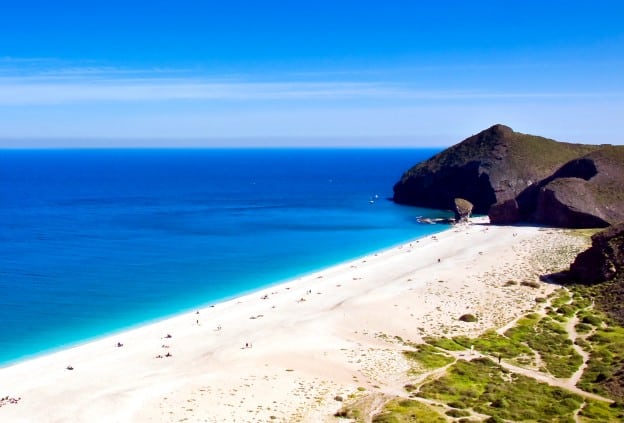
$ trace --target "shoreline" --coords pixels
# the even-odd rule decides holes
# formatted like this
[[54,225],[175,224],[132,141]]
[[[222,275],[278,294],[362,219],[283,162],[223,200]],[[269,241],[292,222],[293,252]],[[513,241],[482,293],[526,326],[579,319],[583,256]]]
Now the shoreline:
[[[439,232],[423,235],[413,239],[399,242],[395,244],[334,263],[322,266],[313,270],[305,271],[295,275],[230,295],[212,300],[158,317],[152,318],[115,329],[60,346],[47,349],[12,360],[0,363],[0,370],[34,360],[66,351],[96,342],[115,338],[127,332],[131,332],[147,326],[153,325],[185,315],[191,314],[198,310],[214,308],[217,304],[222,304],[255,294],[259,292],[310,277],[318,273],[364,259],[370,256],[377,256],[393,249],[417,242],[421,239],[433,236],[452,229],[453,225],[443,224],[438,224],[447,228]],[[485,217],[478,217],[472,219],[485,219]]]
[[[519,286],[502,288],[507,279],[526,277],[528,260],[550,239],[554,246],[564,234],[561,230],[532,227],[501,227],[485,225],[487,219],[476,218],[470,226],[456,227],[271,286],[225,301],[169,318],[1,368],[2,394],[21,399],[18,403],[0,408],[0,418],[15,421],[63,421],[146,420],[169,421],[185,418],[224,421],[280,421],[326,421],[341,405],[332,398],[356,392],[361,387],[390,393],[399,389],[406,364],[394,337],[415,342],[430,334],[475,334],[503,324],[535,304],[535,295],[546,295],[555,288],[545,283],[537,289]],[[458,317],[468,311],[480,317],[477,323],[458,322]]]

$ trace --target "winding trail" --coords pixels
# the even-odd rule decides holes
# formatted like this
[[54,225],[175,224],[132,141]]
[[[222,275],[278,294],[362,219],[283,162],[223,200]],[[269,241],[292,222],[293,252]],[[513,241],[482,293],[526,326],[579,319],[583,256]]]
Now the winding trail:
[[[514,365],[504,360],[500,360],[496,357],[473,350],[449,351],[437,348],[442,352],[453,357],[455,360],[451,363],[443,367],[421,374],[412,383],[417,385],[417,391],[426,381],[441,377],[446,373],[447,369],[456,363],[461,359],[469,361],[479,358],[487,358],[495,362],[499,361],[499,365],[510,372],[528,377],[547,384],[554,387],[557,387],[578,395],[585,399],[589,399],[613,404],[613,400],[602,396],[582,390],[576,386],[588,365],[590,354],[578,345],[576,344],[576,340],[583,337],[578,334],[575,327],[580,322],[576,314],[567,320],[564,326],[569,339],[572,341],[573,349],[582,357],[583,362],[570,378],[563,379],[555,377],[549,374],[534,370]],[[521,315],[496,330],[497,335],[504,336],[506,331],[515,326],[524,315]],[[546,316],[545,307],[551,304],[550,300],[541,310],[534,311],[542,316]],[[578,414],[584,405],[584,403],[574,414],[575,421],[579,421]],[[539,357],[537,351],[533,352]],[[574,301],[570,298],[570,304]]]
[[[529,377],[548,384],[548,385],[561,388],[569,391],[585,398],[611,403],[614,401],[602,396],[587,392],[577,387],[567,379],[560,379],[538,371],[524,368],[509,363],[503,360],[501,360],[500,366],[514,373]],[[477,351],[470,352],[469,350],[463,350],[465,351],[446,352],[457,359],[463,359],[469,361],[479,358],[487,358],[495,362],[497,361],[497,358],[487,354],[483,354]]]
[[576,386],[581,378],[584,371],[587,367],[590,356],[590,354],[576,344],[576,340],[580,337],[576,331],[575,326],[580,322],[576,315],[569,319],[565,326],[566,331],[573,344],[573,347],[578,354],[583,358],[583,362],[579,368],[568,380],[571,385]]

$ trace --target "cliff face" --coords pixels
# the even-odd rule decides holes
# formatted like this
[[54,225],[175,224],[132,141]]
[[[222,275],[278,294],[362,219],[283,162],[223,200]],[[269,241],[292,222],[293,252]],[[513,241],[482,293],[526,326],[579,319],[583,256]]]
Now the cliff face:
[[578,255],[570,267],[570,275],[577,282],[587,284],[593,284],[612,280],[617,277],[623,278],[624,266],[624,223],[620,223],[604,230],[592,236],[592,246],[588,249]]
[[624,146],[598,146],[564,143],[540,137],[518,133],[503,125],[496,125],[444,151],[407,171],[393,189],[395,202],[435,208],[451,209],[454,197],[463,197],[474,204],[476,213],[488,213],[492,224],[507,224],[525,221],[560,227],[605,227],[624,220]]
[[624,221],[624,146],[602,146],[580,158],[568,162],[550,176],[528,187],[516,197],[514,202],[499,203],[491,207],[489,214],[492,223],[502,224],[517,221],[529,221],[552,226],[581,228],[604,227]]
[[503,125],[496,125],[471,137],[408,170],[394,187],[394,201],[398,203],[452,210],[454,198],[464,198],[474,204],[474,212],[485,214],[493,204],[513,199],[532,184],[549,176],[562,164],[596,148],[594,147],[574,144],[562,143],[540,137],[518,133]]

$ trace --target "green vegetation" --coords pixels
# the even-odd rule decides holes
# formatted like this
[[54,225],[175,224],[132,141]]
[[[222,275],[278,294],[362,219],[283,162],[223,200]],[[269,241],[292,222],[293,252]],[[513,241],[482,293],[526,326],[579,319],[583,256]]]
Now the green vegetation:
[[615,281],[602,283],[593,287],[592,291],[595,295],[596,308],[605,313],[619,325],[624,327],[624,271]]
[[554,310],[560,307],[565,304],[567,304],[571,301],[571,297],[569,292],[564,289],[560,289],[558,290],[552,294],[551,301],[551,306]]
[[524,362],[533,360],[534,355],[530,348],[519,342],[515,342],[511,339],[497,334],[494,330],[489,330],[477,338],[469,338],[464,336],[460,336],[453,338],[454,342],[468,349],[472,346],[477,350],[485,354],[508,359],[516,359],[522,357]]
[[[567,290],[563,289],[550,296],[549,314],[545,316],[535,313],[526,314],[502,336],[490,329],[477,338],[458,336],[451,339],[430,337],[425,338],[426,344],[405,343],[415,350],[403,352],[406,357],[416,361],[423,369],[436,369],[449,365],[442,376],[419,385],[407,383],[404,390],[417,400],[395,399],[386,404],[384,411],[372,420],[377,423],[431,421],[442,421],[446,418],[461,422],[472,422],[476,413],[488,416],[486,422],[522,421],[541,422],[574,422],[576,411],[580,422],[624,422],[624,403],[616,402],[612,404],[588,399],[563,389],[544,384],[533,378],[510,371],[495,363],[497,358],[525,365],[540,362],[544,366],[538,370],[560,378],[570,377],[582,363],[582,358],[574,349],[564,325],[575,315],[578,319],[576,344],[590,353],[590,360],[577,387],[586,391],[624,402],[624,327],[592,306],[598,287],[572,286]],[[471,361],[455,360],[450,352],[468,350],[473,348],[492,358],[476,358]],[[418,397],[445,403],[448,407],[443,415],[438,410],[418,401]],[[359,417],[357,410],[346,410],[347,415]]]
[[446,375],[422,386],[418,396],[443,401],[456,408],[466,409],[471,408],[477,412],[501,419],[516,421],[526,420],[540,422],[574,422],[572,416],[575,410],[579,408],[583,401],[578,395],[538,382],[534,379],[520,375],[508,373],[489,359],[481,358],[469,362],[461,360],[449,368]]
[[344,406],[346,407],[343,407],[338,411],[334,414],[335,417],[351,419],[351,420],[355,420],[357,422],[362,422],[362,415],[361,411],[357,408],[353,408]]
[[409,359],[417,361],[424,369],[433,369],[445,366],[453,362],[453,358],[433,346],[427,344],[415,345],[415,351],[404,351],[403,354]]
[[420,422],[445,423],[447,420],[435,410],[429,406],[415,400],[401,399],[395,399],[385,404],[383,412],[373,417],[372,423],[397,423]]
[[579,367],[583,361],[581,356],[575,351],[566,331],[562,325],[551,318],[547,316],[542,318],[538,315],[534,314],[530,314],[519,320],[517,325],[506,332],[505,335],[515,343],[525,344],[538,353],[545,366],[545,370],[552,374],[553,376],[561,378],[569,378]]
[[538,136],[509,131],[501,136],[489,136],[481,140],[475,138],[455,145],[445,150],[427,161],[418,164],[406,172],[406,176],[417,174],[423,168],[427,167],[433,170],[438,170],[444,167],[458,166],[464,163],[489,157],[497,144],[505,144],[509,150],[506,156],[506,164],[510,171],[525,172],[529,169],[534,172],[545,173],[551,172],[567,162],[598,149],[598,146],[566,143],[556,141]]
[[515,132],[510,135],[513,141],[510,145],[510,149],[509,156],[513,157],[516,166],[529,166],[542,171],[547,171],[551,169],[557,169],[563,164],[569,161],[582,156],[598,149],[598,146],[594,146],[578,144],[563,143],[537,136]]
[[445,412],[446,415],[450,417],[458,418],[463,417],[467,417],[471,415],[471,413],[465,410],[455,409],[454,408]]
[[[584,323],[577,323],[579,324],[575,325],[575,329],[578,334],[586,334],[590,332],[593,329],[591,325]],[[584,347],[577,342],[577,345],[581,346],[582,348]]]
[[581,322],[584,324],[590,325],[598,327],[602,325],[602,319],[599,317],[595,315],[590,315],[586,314],[582,317]]
[[472,314],[465,314],[459,317],[460,322],[461,321],[466,322],[475,322],[478,320],[476,316]]
[[595,333],[587,338],[591,347],[590,358],[588,364],[578,385],[581,389],[603,395],[610,395],[621,400],[624,399],[624,393],[621,387],[624,380],[624,329],[620,326],[608,326],[604,328],[598,328]]
[[603,402],[588,400],[587,399],[585,404],[579,412],[579,421],[585,423],[593,422],[616,423],[624,421],[624,408],[618,404],[612,404],[610,405]]
[[459,344],[452,339],[446,338],[441,338],[427,337],[423,339],[427,343],[433,346],[449,351],[459,351],[467,349],[464,345]]
[[[519,320],[515,326],[509,330],[502,336],[491,330],[487,331],[477,338],[470,338],[463,336],[456,337],[451,340],[430,338],[425,340],[431,345],[451,351],[474,348],[483,353],[495,357],[514,361],[521,365],[528,365],[535,362],[535,351],[539,356],[540,360],[544,363],[544,370],[559,378],[568,378],[577,370],[582,363],[582,358],[575,350],[564,327],[557,320],[566,321],[576,313],[579,308],[575,301],[569,303],[572,297],[566,290],[560,290],[551,300],[552,306],[557,308],[557,312],[553,313],[553,317],[543,317],[535,313],[528,314]],[[588,333],[592,328],[591,324],[596,326],[601,322],[600,318],[583,312],[583,326],[576,325],[581,333]]]

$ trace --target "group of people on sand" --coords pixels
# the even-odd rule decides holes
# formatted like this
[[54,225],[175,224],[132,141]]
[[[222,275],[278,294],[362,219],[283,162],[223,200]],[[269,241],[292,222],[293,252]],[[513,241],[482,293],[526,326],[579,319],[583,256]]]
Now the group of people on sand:
[[21,399],[21,397],[16,398],[14,397],[4,396],[6,397],[0,398],[0,407],[10,404],[18,404],[18,403]]
[[[0,399],[0,406],[7,402],[10,402],[14,400],[17,402],[20,399],[16,399],[7,397]],[[156,355],[155,358],[168,358],[173,356],[168,350],[167,353],[163,355],[161,354]],[[162,339],[171,339],[172,335],[168,332]],[[118,342],[114,345],[118,348],[125,346],[122,342]],[[244,348],[252,348],[252,343],[246,342]],[[70,364],[66,366],[66,370],[74,370],[74,367]],[[167,349],[171,347],[167,344],[162,344],[161,347]],[[216,331],[221,331],[223,326],[219,325],[216,327]],[[199,326],[199,319],[196,319],[196,322]],[[195,315],[199,314],[198,310]]]
[[[168,350],[167,352],[164,356],[161,354],[156,355],[155,358],[162,358],[166,357],[167,358],[172,357],[172,355]],[[172,337],[173,336],[169,333],[168,333],[162,338],[165,339],[171,339]],[[167,349],[171,347],[167,344],[163,344],[162,343],[161,348],[165,348]]]
[[169,352],[167,352],[164,356],[160,354],[156,355],[155,358],[162,358],[166,357],[167,358],[172,357],[172,354]]

